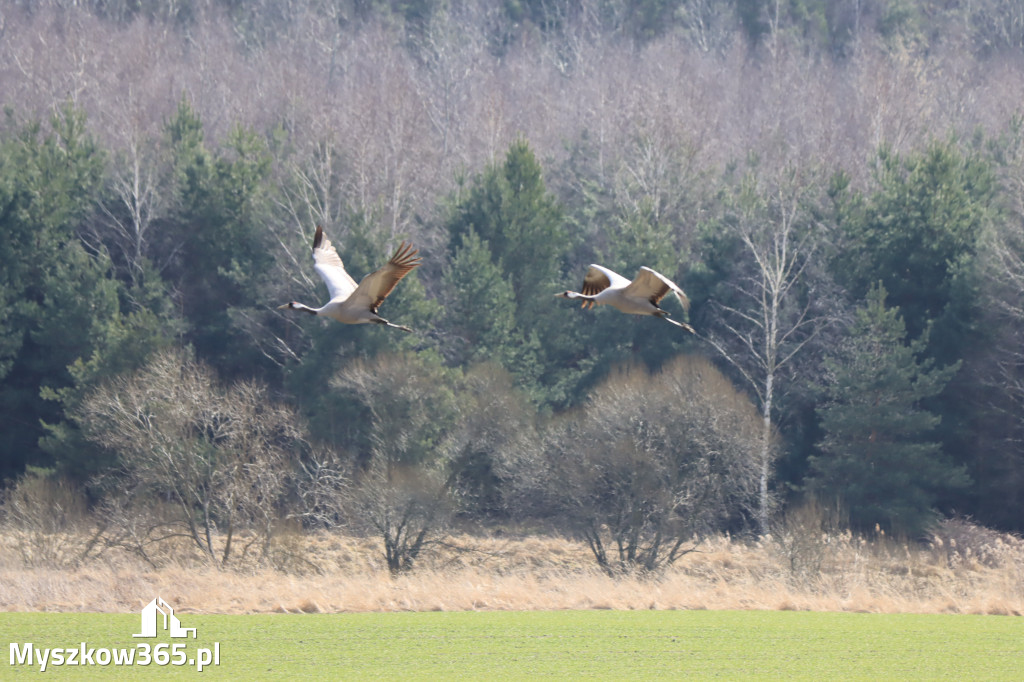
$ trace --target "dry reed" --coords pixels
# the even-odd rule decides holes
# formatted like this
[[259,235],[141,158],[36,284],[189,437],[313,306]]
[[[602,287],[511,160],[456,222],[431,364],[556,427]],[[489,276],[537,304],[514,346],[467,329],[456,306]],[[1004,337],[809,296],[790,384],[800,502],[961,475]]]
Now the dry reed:
[[[159,594],[185,612],[204,613],[602,609],[746,609],[932,613],[939,612],[1018,615],[1024,613],[1024,545],[1017,537],[994,534],[975,539],[985,545],[976,548],[948,534],[925,545],[895,542],[882,537],[869,540],[842,533],[824,537],[809,550],[766,537],[754,542],[718,537],[706,541],[658,576],[610,577],[597,568],[584,545],[558,537],[524,535],[495,537],[451,536],[413,571],[393,578],[382,564],[380,547],[372,540],[325,533],[294,534],[280,539],[274,566],[242,562],[230,569],[215,568],[186,553],[155,568],[128,554],[111,551],[75,567],[34,565],[10,549],[19,541],[10,531],[0,534],[0,611],[131,612]],[[794,561],[793,552],[812,552],[811,560]]]

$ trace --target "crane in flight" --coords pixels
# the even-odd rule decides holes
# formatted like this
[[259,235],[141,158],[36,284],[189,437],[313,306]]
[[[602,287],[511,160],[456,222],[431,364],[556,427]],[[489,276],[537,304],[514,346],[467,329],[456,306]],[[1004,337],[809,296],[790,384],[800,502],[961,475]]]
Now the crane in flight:
[[411,332],[409,327],[392,323],[378,315],[378,308],[399,282],[421,262],[415,249],[403,241],[388,262],[382,267],[367,275],[357,284],[347,272],[335,248],[318,224],[315,232],[312,251],[315,270],[327,285],[330,300],[320,308],[314,308],[295,301],[283,305],[278,308],[296,310],[319,316],[325,316],[345,324],[358,324],[373,323]]
[[624,313],[630,314],[656,316],[694,334],[694,329],[688,324],[670,318],[668,312],[659,307],[659,302],[670,293],[674,295],[686,311],[689,306],[689,299],[679,287],[665,276],[647,267],[641,267],[632,281],[603,266],[591,264],[586,272],[581,293],[568,290],[554,295],[568,299],[581,299],[583,308],[588,309],[598,304],[609,305]]

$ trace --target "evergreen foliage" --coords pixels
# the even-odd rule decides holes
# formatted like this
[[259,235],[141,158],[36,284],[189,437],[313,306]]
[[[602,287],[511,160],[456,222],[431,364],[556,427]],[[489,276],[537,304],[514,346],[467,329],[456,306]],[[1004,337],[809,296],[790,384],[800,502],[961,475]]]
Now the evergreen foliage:
[[518,140],[511,145],[502,164],[489,167],[472,186],[464,200],[459,203],[448,226],[450,250],[462,245],[473,230],[488,244],[494,261],[500,264],[508,274],[518,312],[525,318],[541,309],[540,295],[551,291],[560,269],[562,251],[566,242],[561,210],[555,198],[547,189],[542,178],[541,168],[526,140]]
[[67,105],[51,118],[49,131],[38,124],[20,125],[8,115],[6,135],[0,146],[0,282],[0,340],[0,429],[5,435],[0,444],[0,472],[7,476],[18,473],[25,464],[53,465],[52,458],[40,458],[37,443],[44,434],[42,423],[60,421],[61,405],[44,398],[44,389],[57,390],[73,384],[68,369],[76,359],[89,356],[98,345],[106,324],[118,314],[117,284],[106,277],[109,264],[103,253],[90,255],[76,233],[99,189],[104,160],[102,151],[85,130],[84,115]]
[[922,357],[927,340],[921,337],[907,344],[904,322],[897,308],[887,307],[885,287],[877,285],[870,290],[864,307],[857,309],[856,319],[844,342],[825,360],[827,370],[823,404],[818,409],[824,436],[819,446],[822,454],[811,458],[810,490],[821,500],[837,500],[857,529],[868,531],[876,527],[916,537],[937,517],[936,504],[941,495],[969,484],[964,468],[953,465],[936,440],[929,440],[941,419],[923,406],[924,401],[939,394],[958,369],[960,364],[938,369],[931,360]]
[[885,148],[880,151],[875,172],[877,191],[865,197],[848,197],[841,219],[847,243],[836,261],[837,276],[855,298],[864,296],[878,281],[886,288],[892,305],[902,311],[910,338],[917,339],[931,327],[929,354],[941,362],[950,362],[963,355],[964,345],[970,342],[973,310],[967,299],[975,294],[970,284],[978,242],[989,221],[994,178],[988,163],[973,152],[963,152],[950,143],[933,143],[927,150],[904,158]]
[[270,159],[264,142],[254,133],[236,126],[230,131],[224,155],[215,156],[205,145],[202,122],[188,101],[182,98],[175,117],[166,126],[171,150],[174,182],[174,200],[172,212],[162,232],[175,256],[167,275],[177,289],[183,315],[189,326],[186,336],[198,353],[233,377],[261,365],[261,358],[242,330],[235,326],[229,311],[253,307],[262,303],[260,293],[266,288],[265,279],[273,262],[270,239],[258,226],[268,211],[267,200]]
[[[556,399],[562,372],[550,361],[551,351],[540,339],[555,340],[556,312],[550,304],[552,294],[558,290],[557,282],[567,241],[560,207],[543,182],[540,165],[524,139],[512,143],[503,164],[488,167],[456,205],[447,226],[452,266],[446,279],[457,309],[477,308],[475,316],[458,323],[465,336],[456,341],[457,346],[479,340],[483,345],[473,350],[468,362],[479,361],[491,350],[490,360],[499,362],[515,375],[521,387],[541,401]],[[485,298],[473,300],[474,294]]]
[[449,303],[443,317],[445,334],[452,335],[450,361],[455,365],[466,366],[486,361],[495,362],[522,377],[529,383],[535,382],[537,377],[528,374],[536,359],[529,357],[531,351],[516,324],[516,306],[512,286],[501,268],[495,264],[488,243],[482,240],[471,228],[456,249],[443,278]]

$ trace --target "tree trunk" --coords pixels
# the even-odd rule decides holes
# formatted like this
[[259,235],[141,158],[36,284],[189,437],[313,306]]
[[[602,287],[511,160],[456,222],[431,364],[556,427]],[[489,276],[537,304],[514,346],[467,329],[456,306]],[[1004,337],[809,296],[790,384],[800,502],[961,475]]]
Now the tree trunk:
[[774,376],[770,372],[766,377],[765,394],[762,409],[762,418],[763,422],[761,438],[759,484],[759,495],[758,520],[759,532],[763,535],[768,532],[770,509],[768,490],[768,482],[770,474],[771,454],[772,419],[771,414],[773,398],[773,390]]

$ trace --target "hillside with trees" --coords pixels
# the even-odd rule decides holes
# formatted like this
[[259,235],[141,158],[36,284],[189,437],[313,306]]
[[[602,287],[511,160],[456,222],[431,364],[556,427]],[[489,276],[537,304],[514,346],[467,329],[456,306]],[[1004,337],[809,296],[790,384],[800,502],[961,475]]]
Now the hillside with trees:
[[[540,524],[584,542],[605,571],[655,570],[713,533],[763,534],[782,514],[810,501],[836,511],[852,531],[920,538],[940,519],[958,517],[1004,531],[1024,532],[1024,6],[1014,0],[721,0],[453,2],[160,0],[21,3],[0,1],[0,467],[7,513],[32,490],[39,505],[66,493],[103,522],[97,536],[145,556],[161,538],[179,534],[221,566],[232,563],[235,532],[266,548],[280,527],[339,528],[381,539],[391,571],[408,570],[444,528]],[[353,327],[277,309],[289,300],[322,303],[327,294],[308,257],[313,231],[320,223],[356,279],[382,264],[402,239],[415,244],[424,260],[391,294],[381,312],[414,334],[368,325]],[[590,262],[630,276],[644,264],[679,282],[693,303],[670,311],[698,332],[602,308],[584,311],[552,294],[578,287]]]

